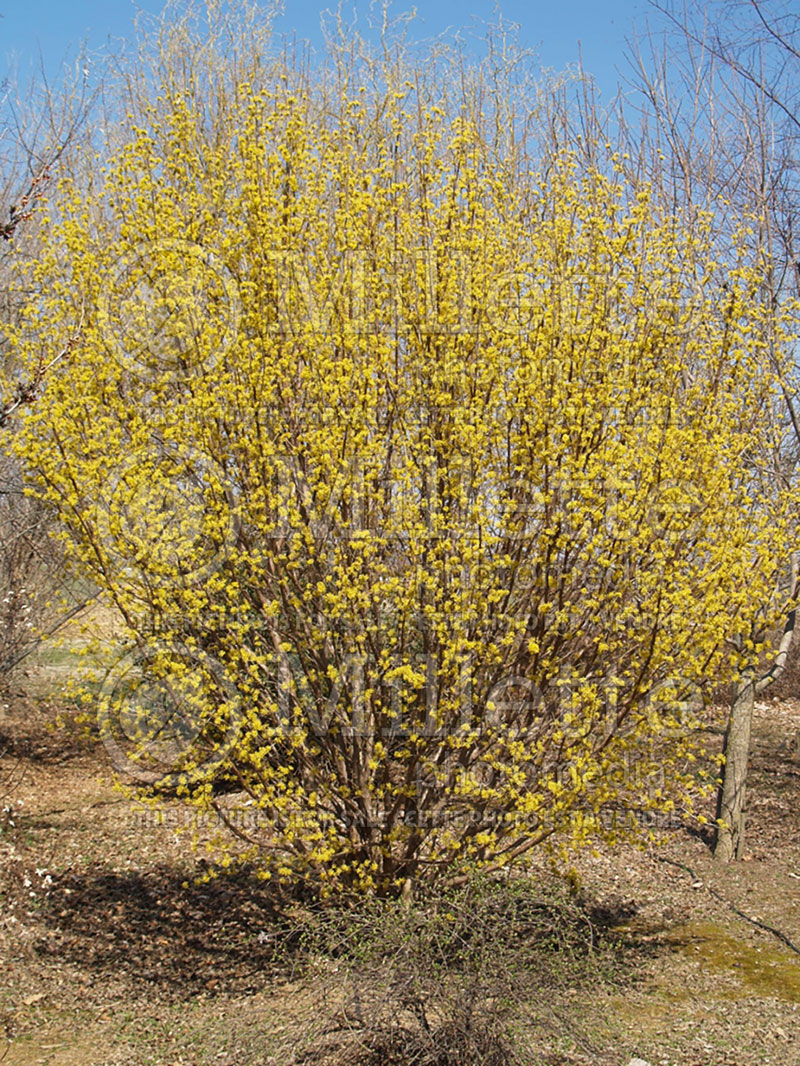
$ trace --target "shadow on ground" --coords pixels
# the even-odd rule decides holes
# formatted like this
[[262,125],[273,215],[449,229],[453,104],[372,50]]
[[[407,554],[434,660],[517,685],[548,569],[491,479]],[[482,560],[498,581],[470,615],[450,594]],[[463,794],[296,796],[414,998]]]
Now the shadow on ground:
[[[309,932],[313,911],[306,900],[293,900],[288,906],[272,887],[248,872],[221,876],[203,884],[186,878],[188,874],[163,865],[139,872],[68,872],[52,878],[40,915],[45,931],[35,945],[40,957],[67,961],[98,976],[111,976],[133,986],[157,986],[159,998],[187,999],[201,992],[209,995],[238,994],[262,988],[273,977],[298,977],[313,942],[326,954],[338,954]],[[577,925],[572,917],[571,950],[592,952],[600,940],[614,939],[614,928],[634,916],[637,908],[631,901],[613,899],[602,902],[575,901],[582,917]],[[548,917],[545,907],[532,923],[513,918],[518,937],[528,925],[536,941],[547,926],[563,940],[562,916],[556,908]],[[627,953],[653,950],[652,943],[637,945],[629,933],[620,949]],[[352,914],[352,940],[358,942],[360,921]],[[338,912],[336,927],[347,928],[347,912]],[[507,923],[510,913],[497,913],[498,923]],[[585,943],[576,944],[574,934],[585,935]],[[483,935],[501,935],[498,931],[484,930]]]
[[52,880],[41,916],[47,930],[35,947],[40,956],[66,960],[98,974],[112,975],[136,985],[158,985],[160,997],[188,998],[202,991],[213,994],[246,992],[263,986],[264,980],[279,969],[285,971],[301,939],[301,925],[286,918],[277,907],[274,893],[262,882],[249,875],[226,876],[202,885],[185,881],[186,874],[165,866],[143,872],[66,873]]

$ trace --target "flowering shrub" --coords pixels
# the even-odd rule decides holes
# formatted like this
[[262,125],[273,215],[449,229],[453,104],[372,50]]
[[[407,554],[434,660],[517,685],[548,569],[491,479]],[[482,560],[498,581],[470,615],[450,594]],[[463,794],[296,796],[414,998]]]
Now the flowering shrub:
[[[54,372],[26,423],[22,448],[45,498],[58,510],[71,554],[118,609],[131,643],[100,694],[101,724],[119,768],[156,790],[173,790],[202,810],[214,807],[230,831],[230,854],[258,862],[265,876],[390,894],[415,880],[458,879],[467,864],[497,869],[548,839],[574,845],[627,830],[629,809],[666,810],[691,803],[691,738],[704,679],[731,676],[724,643],[766,602],[790,535],[791,500],[757,475],[755,460],[766,446],[782,327],[757,301],[761,265],[749,256],[745,219],[737,246],[719,255],[713,210],[681,215],[609,151],[594,166],[555,134],[532,138],[538,115],[514,112],[505,68],[442,83],[437,63],[413,66],[390,50],[383,60],[350,61],[334,50],[330,73],[303,74],[241,48],[235,65],[211,44],[188,43],[177,35],[162,45],[158,96],[123,118],[120,143],[94,183],[66,182],[42,228],[43,252],[24,283],[35,293],[15,342],[31,361],[82,323],[80,349]],[[247,800],[248,819],[231,814],[231,793]]]

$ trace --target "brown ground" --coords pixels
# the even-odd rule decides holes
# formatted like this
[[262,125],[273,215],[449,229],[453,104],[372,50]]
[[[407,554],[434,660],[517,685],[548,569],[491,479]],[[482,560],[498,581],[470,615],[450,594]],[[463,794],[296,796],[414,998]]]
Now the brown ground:
[[[187,839],[115,793],[103,747],[45,728],[52,711],[45,702],[16,699],[0,719],[0,782],[13,778],[14,826],[0,836],[0,1052],[4,1066],[202,1066],[289,1065],[282,1035],[318,1017],[319,987],[291,969],[292,939],[278,922],[266,890],[236,879],[186,884],[198,870]],[[642,852],[628,847],[579,860],[576,866],[586,892],[616,915],[627,961],[624,979],[576,991],[567,1008],[561,1007],[562,1031],[551,1025],[541,1039],[541,1063],[625,1066],[635,1054],[655,1066],[800,1065],[800,959],[778,937],[738,916],[730,907],[780,931],[800,947],[800,701],[758,704],[749,796],[748,844],[744,860],[716,877],[705,840],[681,827],[663,831],[661,845]],[[328,996],[336,984],[336,967],[320,965]],[[288,954],[276,959],[278,939]]]

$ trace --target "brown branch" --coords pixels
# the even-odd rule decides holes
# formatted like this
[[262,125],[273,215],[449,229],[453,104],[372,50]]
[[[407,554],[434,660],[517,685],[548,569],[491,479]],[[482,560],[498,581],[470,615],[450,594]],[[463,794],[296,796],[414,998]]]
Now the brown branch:
[[29,380],[20,383],[17,387],[14,399],[0,405],[0,429],[4,428],[13,413],[22,406],[33,402],[36,398],[46,375],[54,366],[68,356],[77,344],[81,336],[81,325],[78,330],[52,360],[46,364],[40,363],[33,375]]
[[[757,681],[754,687],[755,695],[760,695],[784,673],[794,636],[796,617],[796,607],[792,607],[787,616],[782,637],[775,660],[770,670]],[[797,596],[799,581],[797,554],[792,557],[792,584],[790,594],[790,601],[794,602]]]

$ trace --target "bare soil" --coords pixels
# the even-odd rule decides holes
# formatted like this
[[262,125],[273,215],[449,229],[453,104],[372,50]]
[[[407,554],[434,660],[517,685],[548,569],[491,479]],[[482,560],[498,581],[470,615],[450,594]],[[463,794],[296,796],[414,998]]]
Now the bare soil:
[[[14,808],[0,837],[0,1053],[4,1066],[260,1066],[291,1066],[301,1031],[319,1032],[321,1012],[334,1005],[340,978],[332,961],[321,960],[315,975],[293,965],[293,927],[263,884],[242,876],[197,883],[204,862],[190,846],[189,819],[175,806],[163,820],[116,792],[105,751],[96,741],[54,726],[56,708],[46,700],[18,697],[0,715],[0,775]],[[702,829],[677,825],[657,830],[657,841],[642,850],[627,846],[577,858],[574,877],[615,928],[626,961],[618,979],[561,992],[538,1044],[541,1064],[626,1066],[635,1055],[656,1066],[800,1066],[800,701],[786,700],[758,704],[749,785],[748,837],[744,859],[717,873]],[[531,1006],[532,1026],[541,1012],[542,1002]],[[546,863],[532,873],[544,877]]]

